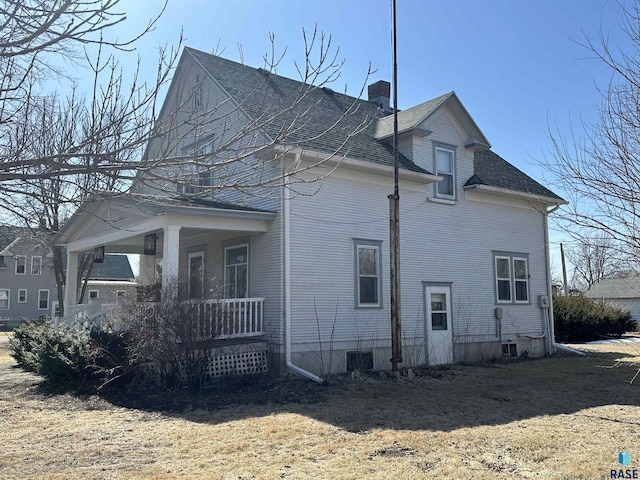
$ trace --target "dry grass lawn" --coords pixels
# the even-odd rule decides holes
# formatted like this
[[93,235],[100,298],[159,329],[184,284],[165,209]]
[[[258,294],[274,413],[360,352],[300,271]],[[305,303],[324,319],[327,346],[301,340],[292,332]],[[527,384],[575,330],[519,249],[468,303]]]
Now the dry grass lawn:
[[[316,478],[375,478],[503,479],[524,478],[549,479],[605,479],[617,465],[617,453],[624,448],[631,452],[632,467],[640,468],[640,385],[628,383],[636,370],[629,359],[639,360],[640,346],[600,346],[590,357],[563,357],[493,366],[461,367],[414,379],[389,380],[378,377],[333,380],[329,385],[317,386],[301,381],[303,396],[290,395],[295,401],[271,401],[260,393],[251,400],[221,408],[211,408],[204,397],[181,410],[138,409],[97,398],[49,393],[38,377],[19,371],[6,356],[0,356],[0,411],[3,420],[0,435],[0,477],[49,479]],[[296,381],[285,386],[295,390]]]

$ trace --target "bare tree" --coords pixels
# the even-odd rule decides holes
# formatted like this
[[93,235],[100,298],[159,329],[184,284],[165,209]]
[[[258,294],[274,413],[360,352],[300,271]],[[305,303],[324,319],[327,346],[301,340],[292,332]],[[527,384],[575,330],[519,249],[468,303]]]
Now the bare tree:
[[[325,163],[327,175],[347,153],[350,140],[372,126],[375,115],[363,115],[357,98],[331,91],[329,86],[338,79],[343,62],[330,37],[315,30],[310,36],[303,32],[306,51],[303,62],[296,64],[299,76],[295,94],[276,106],[266,98],[287,50],[277,53],[273,36],[258,81],[246,81],[241,102],[202,98],[199,89],[175,81],[172,89],[177,95],[172,109],[158,116],[158,94],[168,81],[177,62],[180,45],[160,50],[155,78],[149,84],[141,80],[140,63],[129,79],[125,79],[114,53],[131,50],[136,40],[153,28],[157,17],[126,41],[109,41],[109,29],[126,19],[117,9],[120,0],[0,0],[0,115],[0,209],[30,226],[56,233],[78,205],[97,191],[123,192],[133,180],[138,191],[194,197],[223,198],[231,191],[244,195],[267,196],[286,182],[309,181],[300,174]],[[283,159],[308,146],[321,145],[328,134],[335,138],[314,162],[303,163],[298,156],[295,164],[281,169]],[[75,89],[64,68],[68,60],[92,74],[92,90],[84,93]],[[61,251],[54,248],[54,261],[60,307],[65,276]],[[54,77],[69,87],[65,96],[45,91],[44,79]],[[317,127],[316,116],[327,101],[338,107],[333,118]],[[216,135],[205,145],[200,143],[215,129]],[[191,108],[198,102],[197,112]]]
[[611,72],[611,78],[607,86],[600,90],[602,98],[599,110],[599,121],[593,125],[583,125],[582,136],[572,132],[571,138],[564,138],[558,133],[550,131],[554,149],[544,165],[554,177],[556,185],[563,190],[570,204],[558,211],[558,225],[573,236],[587,239],[597,237],[611,239],[616,248],[620,248],[634,260],[640,259],[640,106],[640,2],[636,0],[628,4],[621,4],[624,14],[624,20],[621,25],[627,41],[624,48],[610,45],[607,34],[601,30],[597,39],[585,36],[584,46],[599,61],[605,64]]
[[611,239],[607,238],[602,235],[599,235],[593,238],[582,237],[577,239],[575,244],[566,250],[566,257],[573,267],[573,271],[571,283],[571,287],[582,291],[587,289],[602,279],[616,277],[621,273],[624,267],[624,261],[620,258],[619,253]]

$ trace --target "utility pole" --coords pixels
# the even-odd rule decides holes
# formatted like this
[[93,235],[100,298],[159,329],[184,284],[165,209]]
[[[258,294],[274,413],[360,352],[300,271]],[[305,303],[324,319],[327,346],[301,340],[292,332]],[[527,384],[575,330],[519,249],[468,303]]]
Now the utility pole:
[[562,243],[560,243],[560,247],[561,259],[563,277],[564,287],[564,295],[565,297],[569,296],[569,288],[567,280],[567,274],[565,261],[565,257]]
[[400,239],[399,216],[399,185],[398,170],[399,166],[398,149],[398,111],[397,88],[397,52],[396,29],[396,0],[393,0],[392,5],[393,15],[393,104],[394,126],[393,142],[394,164],[394,193],[388,196],[390,209],[390,276],[391,290],[390,294],[391,300],[391,327],[392,371],[396,372],[398,368],[398,363],[402,363],[401,332],[400,283]]

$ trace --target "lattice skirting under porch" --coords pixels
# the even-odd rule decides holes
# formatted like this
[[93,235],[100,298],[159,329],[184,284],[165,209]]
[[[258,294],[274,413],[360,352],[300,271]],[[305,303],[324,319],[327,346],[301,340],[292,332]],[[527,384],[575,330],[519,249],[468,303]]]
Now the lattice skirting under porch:
[[256,343],[248,345],[237,345],[232,347],[220,348],[215,348],[207,367],[207,377],[210,378],[231,375],[235,375],[258,374],[267,372],[267,348],[265,343]]

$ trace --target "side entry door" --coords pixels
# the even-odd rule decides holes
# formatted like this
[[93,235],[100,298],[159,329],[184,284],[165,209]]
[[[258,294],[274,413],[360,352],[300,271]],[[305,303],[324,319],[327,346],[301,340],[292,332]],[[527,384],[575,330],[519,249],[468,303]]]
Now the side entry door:
[[450,286],[435,285],[425,285],[424,289],[425,301],[426,345],[427,357],[429,365],[441,365],[453,363],[453,344],[452,325],[451,302],[451,290]]

